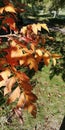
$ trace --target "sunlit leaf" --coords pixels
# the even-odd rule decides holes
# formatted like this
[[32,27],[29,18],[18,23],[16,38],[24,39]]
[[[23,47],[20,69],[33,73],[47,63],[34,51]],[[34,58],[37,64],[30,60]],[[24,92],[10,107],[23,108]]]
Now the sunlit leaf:
[[41,27],[44,29],[49,32],[49,30],[46,24],[41,24]]
[[0,13],[2,14],[5,10],[7,12],[16,13],[16,11],[13,5],[11,4],[9,4],[5,6],[0,8]]
[[56,59],[54,57],[52,60],[53,62],[54,67],[56,64]]
[[20,96],[19,101],[18,99],[17,107],[25,108],[24,107],[26,101],[24,91]]
[[6,86],[4,89],[4,95],[5,95],[11,92],[11,90],[13,86],[16,81],[15,77],[13,77],[9,78],[5,83],[5,87]]
[[31,58],[30,57],[27,61],[27,66],[28,64],[30,69],[34,69],[36,72],[38,69],[38,65],[35,59]]
[[26,33],[27,27],[25,26],[23,27],[22,27],[20,32],[24,34]]
[[14,102],[18,97],[19,99],[20,94],[20,90],[19,86],[11,93],[10,97],[9,97],[7,102],[8,104]]
[[11,4],[10,4],[6,6],[5,5],[4,10],[7,12],[16,13],[16,11],[13,5]]
[[41,49],[37,49],[36,52],[39,56],[42,56],[43,55]]
[[36,24],[32,24],[32,28],[33,32],[37,35],[38,29]]

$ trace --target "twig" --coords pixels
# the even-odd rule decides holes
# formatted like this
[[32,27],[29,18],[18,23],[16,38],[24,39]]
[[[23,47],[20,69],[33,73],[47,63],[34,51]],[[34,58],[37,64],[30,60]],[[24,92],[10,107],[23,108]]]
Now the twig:
[[20,34],[7,34],[5,35],[0,35],[1,38],[6,37],[6,38],[9,37],[14,37],[12,36],[16,37],[20,37]]

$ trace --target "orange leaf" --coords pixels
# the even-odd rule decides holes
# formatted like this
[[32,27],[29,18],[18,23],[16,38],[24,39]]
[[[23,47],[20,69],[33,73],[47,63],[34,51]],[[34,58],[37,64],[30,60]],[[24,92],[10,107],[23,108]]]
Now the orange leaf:
[[37,96],[31,92],[27,91],[25,91],[25,95],[26,101],[27,103],[31,103],[36,102],[37,98]]
[[14,18],[8,17],[7,17],[3,20],[2,24],[6,24],[9,25],[9,26],[11,30],[16,30],[16,24]]
[[32,114],[34,117],[35,119],[36,117],[37,109],[35,105],[34,104],[30,104],[28,107],[28,112]]
[[16,10],[13,5],[9,3],[9,4],[5,6],[0,8],[0,13],[2,14],[5,10],[7,12],[16,13]]
[[24,108],[26,101],[24,91],[20,96],[19,101],[18,99],[17,107],[20,108],[18,107]]
[[38,69],[38,65],[35,59],[30,57],[29,59],[28,57],[27,64],[27,66],[28,64],[30,69],[34,69],[36,72]]
[[32,89],[32,87],[30,83],[26,81],[21,81],[23,82],[20,81],[21,86],[24,90],[25,91],[31,91]]
[[20,94],[20,90],[19,85],[11,94],[7,102],[8,104],[14,102],[18,97],[19,99]]
[[42,56],[42,50],[41,49],[37,49],[36,52],[39,56]]
[[4,7],[1,7],[0,10],[0,14],[2,14],[4,10]]
[[28,82],[29,81],[29,77],[23,72],[15,72],[16,75],[19,80],[22,81]]
[[16,13],[16,11],[13,5],[11,4],[10,4],[6,6],[5,5],[4,10],[7,12]]
[[43,59],[46,66],[47,64],[47,67],[50,61],[50,56],[47,52],[43,55]]
[[58,59],[62,57],[61,55],[57,54],[52,54],[52,58]]

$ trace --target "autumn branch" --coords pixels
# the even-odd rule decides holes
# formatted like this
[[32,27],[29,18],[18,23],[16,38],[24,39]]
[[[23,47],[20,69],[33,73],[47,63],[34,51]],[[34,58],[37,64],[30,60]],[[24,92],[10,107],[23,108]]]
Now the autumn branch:
[[19,39],[20,35],[21,34],[8,34],[4,35],[0,35],[1,38],[6,37],[6,38],[9,37],[18,37]]

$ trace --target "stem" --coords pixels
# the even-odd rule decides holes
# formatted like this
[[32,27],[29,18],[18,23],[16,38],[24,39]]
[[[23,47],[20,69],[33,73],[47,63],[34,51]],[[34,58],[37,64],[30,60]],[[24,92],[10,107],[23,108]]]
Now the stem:
[[4,35],[0,35],[0,37],[6,37],[6,38],[15,36],[16,37],[20,37],[20,35],[16,34],[8,34]]

